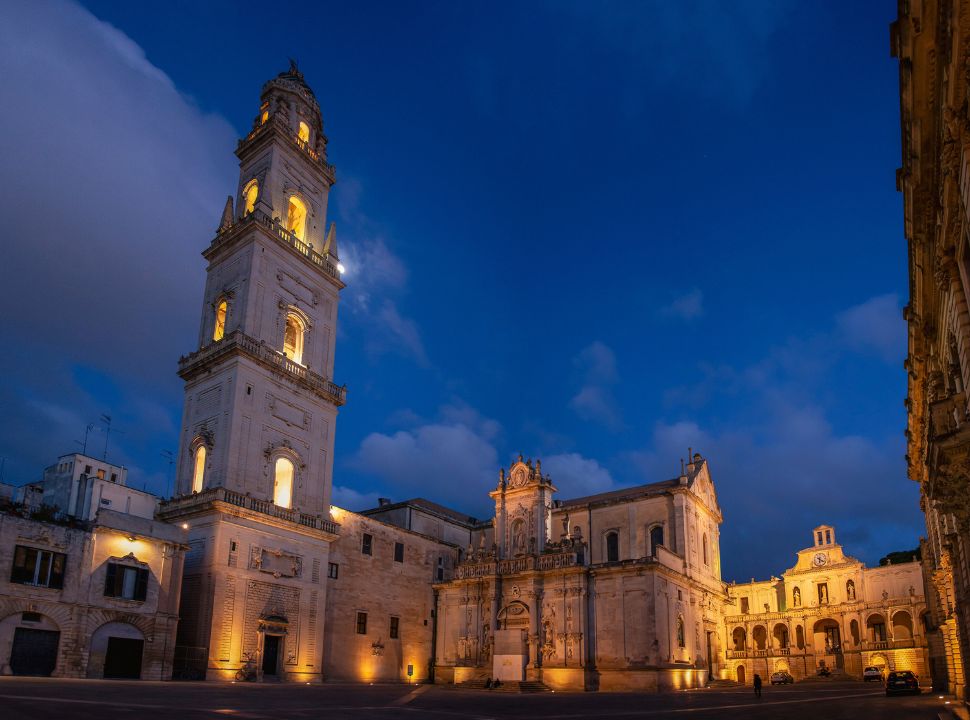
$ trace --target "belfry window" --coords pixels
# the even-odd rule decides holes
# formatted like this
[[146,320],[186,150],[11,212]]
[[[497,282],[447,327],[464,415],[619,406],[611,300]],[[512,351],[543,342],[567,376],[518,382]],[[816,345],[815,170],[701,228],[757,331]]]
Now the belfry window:
[[223,339],[225,335],[225,329],[228,305],[226,299],[221,299],[216,306],[215,321],[213,335],[213,341],[219,341]]
[[264,103],[261,107],[260,124],[264,124],[267,122],[269,115],[269,107],[268,103]]
[[286,227],[287,231],[295,235],[298,240],[304,241],[306,232],[306,226],[307,212],[306,205],[298,197],[292,196],[289,199],[287,222]]
[[304,334],[305,330],[303,322],[296,313],[287,313],[284,335],[284,344],[283,351],[287,358],[299,364],[303,364]]
[[273,501],[275,505],[286,508],[290,508],[292,501],[292,493],[294,473],[294,465],[292,461],[287,458],[281,457],[276,460],[274,476],[274,496]]
[[298,133],[298,138],[301,143],[305,144],[309,142],[310,134],[310,129],[306,122],[301,121],[299,124]]
[[259,189],[258,182],[254,179],[247,183],[243,190],[243,218],[254,211],[258,195]]
[[194,454],[194,461],[192,487],[192,492],[197,493],[202,491],[204,482],[204,478],[207,450],[205,445],[199,445]]

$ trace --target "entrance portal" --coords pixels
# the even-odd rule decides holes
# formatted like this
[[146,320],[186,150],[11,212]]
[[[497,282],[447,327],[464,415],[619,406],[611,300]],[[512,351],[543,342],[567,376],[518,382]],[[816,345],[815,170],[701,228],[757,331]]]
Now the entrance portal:
[[10,659],[11,672],[16,675],[50,676],[56,667],[60,633],[57,631],[41,630],[20,627],[15,628],[13,644]]
[[736,670],[738,683],[743,684],[745,683],[745,668],[743,665],[739,665]]
[[262,670],[264,676],[276,676],[278,673],[278,665],[280,644],[281,636],[275,635],[264,635],[264,641]]
[[140,679],[141,675],[142,659],[144,640],[116,637],[109,637],[105,657],[103,678]]

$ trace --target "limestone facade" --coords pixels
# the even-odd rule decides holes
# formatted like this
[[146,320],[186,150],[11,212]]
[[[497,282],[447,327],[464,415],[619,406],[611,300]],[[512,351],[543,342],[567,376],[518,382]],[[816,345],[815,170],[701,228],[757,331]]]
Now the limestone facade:
[[23,517],[21,509],[8,507],[0,513],[0,674],[36,674],[60,677],[125,677],[160,680],[171,678],[184,552],[183,532],[165,523],[102,509],[93,522],[38,520]]
[[910,297],[904,312],[908,327],[907,461],[909,477],[920,484],[921,506],[926,518],[927,534],[921,545],[928,609],[930,664],[934,687],[964,697],[968,680],[964,661],[970,648],[970,435],[970,407],[966,390],[970,381],[970,318],[967,292],[970,284],[970,244],[968,238],[970,119],[967,90],[970,85],[970,7],[964,0],[926,0],[919,3],[900,2],[898,18],[891,28],[892,52],[899,59],[902,166],[897,172],[897,188],[903,192],[904,230],[908,245]]
[[813,531],[813,545],[798,551],[796,564],[778,577],[765,581],[729,585],[724,617],[722,644],[726,651],[722,677],[749,683],[756,672],[765,680],[775,671],[788,671],[796,680],[816,675],[821,668],[860,680],[866,666],[877,666],[887,670],[906,669],[928,678],[927,609],[920,562],[916,561],[872,568],[845,554],[832,526],[820,526]]
[[541,463],[521,460],[500,476],[497,488],[491,494],[497,511],[490,525],[480,529],[458,565],[455,580],[435,585],[439,597],[435,679],[439,682],[461,682],[486,676],[508,681],[535,680],[557,689],[658,690],[699,686],[720,667],[720,610],[726,598],[720,576],[718,528],[722,519],[705,459],[696,454],[680,478],[574,500],[557,501],[551,479],[542,474]]

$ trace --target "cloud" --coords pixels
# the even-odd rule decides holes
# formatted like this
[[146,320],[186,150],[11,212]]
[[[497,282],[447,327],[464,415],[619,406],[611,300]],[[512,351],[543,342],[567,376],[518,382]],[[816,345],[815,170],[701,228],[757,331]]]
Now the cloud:
[[570,408],[581,418],[588,421],[596,422],[614,430],[620,429],[623,424],[621,414],[612,389],[619,379],[616,367],[615,355],[609,347],[600,341],[595,341],[581,351],[574,359],[574,365],[583,376],[582,386],[569,402]]
[[849,348],[862,352],[872,352],[890,363],[900,362],[906,351],[906,327],[901,310],[898,296],[894,294],[887,294],[871,298],[838,314],[836,320],[838,331],[842,339]]
[[703,293],[699,288],[694,288],[686,293],[677,297],[668,304],[663,306],[658,310],[658,314],[662,317],[678,319],[686,321],[692,320],[703,315],[704,311],[703,304]]
[[574,498],[607,491],[614,488],[614,481],[609,471],[593,459],[586,458],[577,453],[566,453],[548,456],[542,459],[543,472],[551,476],[560,498]]
[[[146,59],[143,50],[127,36],[72,2],[6,3],[0,23],[0,96],[16,99],[16,109],[2,114],[0,185],[0,211],[5,219],[3,261],[0,265],[0,306],[11,309],[0,328],[0,346],[17,350],[0,353],[0,372],[19,381],[6,389],[0,433],[6,439],[1,450],[22,479],[28,479],[82,436],[85,421],[107,410],[127,424],[123,446],[151,457],[172,444],[171,421],[158,428],[159,408],[178,407],[182,389],[173,371],[178,354],[194,347],[205,266],[198,254],[212,238],[226,196],[236,183],[232,152],[237,134],[224,118],[204,112],[179,92],[170,78]],[[70,362],[111,378],[118,391],[110,395],[114,408],[102,407],[105,397],[82,385]],[[168,483],[151,468],[144,468],[150,482]],[[53,406],[71,409],[48,420]],[[33,433],[34,439],[24,445],[13,438]]]
[[337,204],[337,208],[342,221],[339,229],[341,257],[346,269],[344,276],[348,288],[343,292],[343,302],[354,315],[357,323],[367,334],[365,346],[369,354],[376,358],[390,351],[410,358],[423,368],[430,365],[417,323],[401,313],[399,299],[407,292],[408,270],[403,261],[389,248],[382,229],[367,214],[362,207],[363,191],[361,184],[355,179],[343,180]]
[[380,487],[392,488],[395,501],[417,496],[424,497],[470,512],[489,513],[487,493],[495,484],[498,470],[498,454],[492,441],[501,429],[498,423],[485,417],[461,401],[457,400],[440,408],[438,419],[389,434],[374,432],[365,437],[354,456],[347,461],[348,467],[363,474],[372,476]]
[[352,511],[359,511],[369,509],[377,506],[379,497],[378,492],[370,492],[362,493],[352,488],[339,485],[334,485],[332,491],[331,504]]

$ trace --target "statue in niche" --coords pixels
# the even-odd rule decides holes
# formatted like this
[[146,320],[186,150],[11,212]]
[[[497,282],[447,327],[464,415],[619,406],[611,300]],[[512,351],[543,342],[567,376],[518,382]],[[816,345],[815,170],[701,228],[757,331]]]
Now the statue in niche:
[[525,551],[526,538],[524,528],[524,523],[521,519],[515,522],[513,529],[513,550],[514,554],[523,554]]
[[793,605],[798,608],[801,604],[801,593],[799,588],[795,587],[793,591]]

